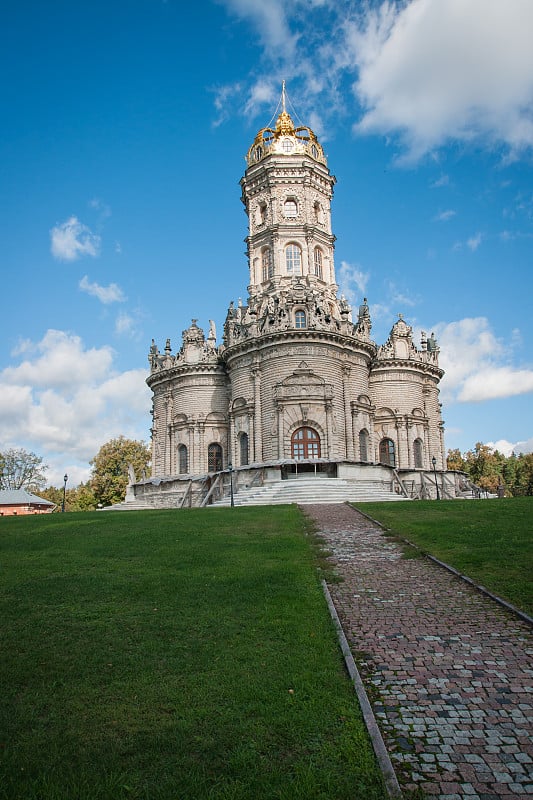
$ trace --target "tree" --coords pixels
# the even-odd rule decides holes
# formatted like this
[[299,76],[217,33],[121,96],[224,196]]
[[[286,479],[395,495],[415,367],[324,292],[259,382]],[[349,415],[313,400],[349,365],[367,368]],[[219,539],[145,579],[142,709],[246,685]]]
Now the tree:
[[46,478],[45,473],[48,467],[42,463],[43,459],[34,453],[21,449],[10,449],[0,454],[0,489],[18,489],[23,488],[33,491],[39,491],[45,486]]
[[449,470],[466,471],[467,464],[461,454],[460,449],[449,449],[447,457],[447,467]]
[[516,470],[516,493],[518,494],[533,495],[533,453],[527,454],[520,454],[517,459]]
[[[80,511],[88,511],[95,510],[97,506],[97,502],[90,485],[81,483],[80,485],[66,490],[65,495],[65,510],[69,512]],[[40,496],[56,504],[55,512],[62,512],[63,488],[51,487],[47,487],[45,490],[40,492]]]
[[144,475],[149,477],[151,456],[150,450],[144,442],[127,439],[121,436],[103,445],[96,456],[90,462],[93,469],[89,484],[97,503],[106,506],[119,502],[124,499],[129,480],[128,473],[128,464],[132,465],[137,481]]

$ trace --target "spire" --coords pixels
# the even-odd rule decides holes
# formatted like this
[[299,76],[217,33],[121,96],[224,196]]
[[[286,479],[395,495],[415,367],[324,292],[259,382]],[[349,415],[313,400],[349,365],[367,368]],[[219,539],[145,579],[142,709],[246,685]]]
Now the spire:
[[282,82],[282,89],[281,102],[282,110],[276,122],[275,134],[279,135],[294,135],[295,131],[295,127],[291,117],[286,109],[286,90],[285,79]]

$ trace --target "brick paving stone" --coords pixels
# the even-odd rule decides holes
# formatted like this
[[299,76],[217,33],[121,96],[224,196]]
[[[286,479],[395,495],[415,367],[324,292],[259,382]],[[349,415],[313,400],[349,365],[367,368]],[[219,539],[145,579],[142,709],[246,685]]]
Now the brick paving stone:
[[403,558],[403,546],[386,537],[380,527],[347,505],[310,505],[303,509],[314,519],[340,580],[328,587],[366,688],[384,739],[405,792],[419,786],[428,797],[479,800],[508,800],[533,796],[531,766],[533,756],[533,636],[529,625],[472,587],[426,558]]

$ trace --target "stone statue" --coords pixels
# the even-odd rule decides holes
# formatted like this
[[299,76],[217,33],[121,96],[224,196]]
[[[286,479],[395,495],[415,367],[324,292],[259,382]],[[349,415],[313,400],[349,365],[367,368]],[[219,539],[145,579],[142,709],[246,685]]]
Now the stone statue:
[[427,351],[433,353],[437,351],[437,342],[435,338],[434,334],[432,331],[431,335],[427,341]]
[[128,486],[132,486],[136,482],[135,471],[133,465],[130,463],[128,463]]

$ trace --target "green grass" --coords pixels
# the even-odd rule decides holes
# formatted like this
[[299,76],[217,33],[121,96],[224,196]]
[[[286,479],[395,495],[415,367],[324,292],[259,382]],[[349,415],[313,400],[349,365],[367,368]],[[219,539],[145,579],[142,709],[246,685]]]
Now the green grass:
[[9,800],[112,800],[139,798],[150,800],[350,799],[379,800],[386,797],[351,684],[347,677],[319,583],[314,549],[303,516],[293,507],[250,509],[70,514],[0,520],[0,682],[0,797]]
[[523,497],[483,501],[419,501],[408,503],[360,503],[357,507],[386,526],[392,532],[408,539],[425,551],[444,561],[527,613],[533,614],[533,497]]

